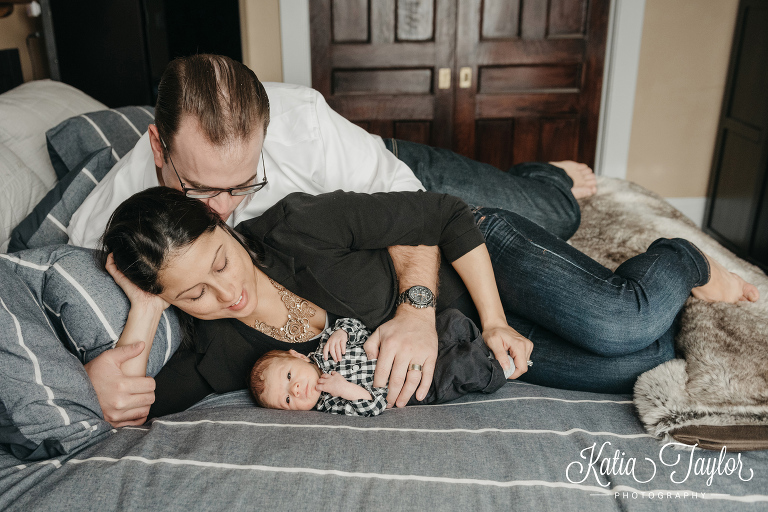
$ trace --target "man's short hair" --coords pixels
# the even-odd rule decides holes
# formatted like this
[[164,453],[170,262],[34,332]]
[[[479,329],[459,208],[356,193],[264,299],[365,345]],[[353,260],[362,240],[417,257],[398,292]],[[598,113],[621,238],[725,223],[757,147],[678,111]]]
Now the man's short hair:
[[271,350],[258,359],[252,369],[249,378],[249,387],[252,395],[257,404],[262,407],[269,407],[263,402],[262,397],[265,390],[266,384],[264,373],[273,361],[283,358],[294,358],[289,352],[281,350]]
[[269,102],[265,89],[254,73],[248,67],[225,56],[206,54],[199,54],[175,59],[166,67],[158,87],[158,97],[155,110],[155,124],[160,135],[170,151],[183,118],[189,114],[198,120],[204,136],[215,146],[248,141],[260,127],[266,132],[269,121]]

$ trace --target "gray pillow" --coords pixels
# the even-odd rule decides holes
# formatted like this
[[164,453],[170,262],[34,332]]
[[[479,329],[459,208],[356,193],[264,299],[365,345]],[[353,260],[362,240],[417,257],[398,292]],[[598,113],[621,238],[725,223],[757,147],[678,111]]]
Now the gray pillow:
[[66,231],[72,216],[101,179],[105,176],[116,162],[113,156],[111,148],[105,147],[89,155],[72,171],[68,174],[46,195],[29,215],[12,231],[7,252],[15,252],[27,249],[67,243],[69,239]]
[[149,106],[130,106],[119,108],[92,112],[67,119],[46,132],[49,155],[57,175],[60,180],[75,168],[89,155],[102,148],[110,147],[115,162],[131,150],[150,124],[154,122],[154,108]]
[[[35,460],[68,454],[101,438],[111,427],[102,417],[102,412],[83,365],[115,344],[127,318],[129,303],[122,291],[96,261],[95,251],[64,245],[0,255],[0,444],[20,459]],[[179,346],[181,335],[176,311],[170,308],[164,312],[150,352],[147,375],[154,376]]]

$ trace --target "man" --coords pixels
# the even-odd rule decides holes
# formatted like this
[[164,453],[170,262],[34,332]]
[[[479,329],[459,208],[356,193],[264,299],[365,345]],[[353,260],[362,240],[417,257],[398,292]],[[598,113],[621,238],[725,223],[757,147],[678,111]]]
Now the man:
[[[205,202],[232,226],[259,215],[290,192],[324,193],[340,189],[362,192],[424,189],[456,195],[471,204],[503,208],[521,214],[566,239],[577,229],[580,216],[575,197],[595,193],[595,177],[587,166],[573,162],[558,162],[563,168],[541,163],[517,166],[506,173],[447,151],[407,142],[374,137],[332,111],[318,92],[304,87],[285,84],[261,84],[250,69],[228,58],[210,55],[195,55],[169,63],[159,86],[155,124],[101,182],[74,215],[69,226],[70,244],[95,248],[115,207],[134,193],[156,185],[170,186]],[[394,247],[390,249],[404,300],[393,319],[376,329],[371,356],[380,359],[374,385],[389,385],[389,403],[403,406],[414,392],[422,399],[431,382],[437,350],[434,308],[409,303],[407,291],[416,285],[437,292],[437,248]],[[103,354],[86,365],[106,418],[115,425],[142,423],[155,394],[153,379],[123,377],[119,364],[137,354],[133,351],[117,349]],[[514,379],[525,371],[526,364],[518,364]],[[508,343],[531,343],[521,338]]]

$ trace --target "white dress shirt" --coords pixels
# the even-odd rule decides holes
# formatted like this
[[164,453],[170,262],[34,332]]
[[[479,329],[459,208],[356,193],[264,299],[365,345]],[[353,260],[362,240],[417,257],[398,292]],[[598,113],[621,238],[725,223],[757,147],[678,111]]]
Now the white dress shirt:
[[[258,192],[245,198],[227,221],[231,226],[259,215],[287,195],[297,191],[319,194],[341,189],[348,191],[365,192],[404,191],[423,190],[422,185],[409,168],[386,149],[381,138],[370,134],[333,111],[317,91],[303,86],[278,83],[264,83],[270,102],[270,122],[263,148],[264,161],[267,169],[268,184]],[[148,135],[144,133],[133,149],[120,160],[97,186],[74,214],[68,227],[69,244],[96,249],[111,215],[120,203],[135,193],[159,185]],[[263,178],[263,169],[260,162],[258,172],[258,182]]]

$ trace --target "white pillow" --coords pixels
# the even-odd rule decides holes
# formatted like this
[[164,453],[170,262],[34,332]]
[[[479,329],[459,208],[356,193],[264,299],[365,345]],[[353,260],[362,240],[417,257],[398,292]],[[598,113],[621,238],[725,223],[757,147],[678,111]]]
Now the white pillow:
[[0,252],[6,252],[11,232],[34,208],[39,200],[46,194],[48,188],[38,176],[30,170],[13,151],[5,145],[0,142],[0,196]]
[[0,95],[0,185],[0,252],[5,252],[10,231],[27,216],[42,198],[56,184],[56,176],[48,155],[45,132],[68,118],[87,112],[106,109],[107,107],[79,90],[63,83],[49,80],[40,80],[26,83]]

